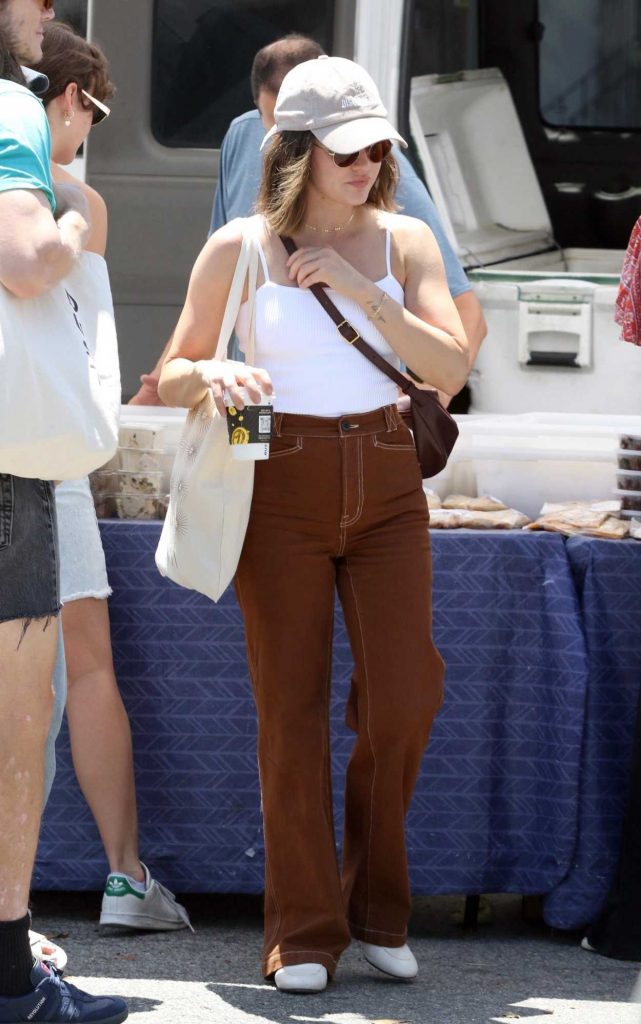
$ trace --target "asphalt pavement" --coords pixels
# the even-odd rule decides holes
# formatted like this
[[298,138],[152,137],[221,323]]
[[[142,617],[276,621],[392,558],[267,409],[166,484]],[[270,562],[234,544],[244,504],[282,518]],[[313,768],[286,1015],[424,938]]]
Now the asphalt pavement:
[[189,909],[196,931],[101,936],[98,927],[99,893],[33,893],[34,927],[63,944],[69,956],[67,978],[93,992],[118,994],[128,999],[132,1024],[292,1024],[298,1022],[337,1024],[510,1024],[521,1019],[529,1024],[641,1024],[641,1003],[630,1002],[640,965],[612,960],[579,949],[580,933],[554,932],[540,921],[524,920],[520,897],[504,895],[486,898],[478,931],[465,933],[460,924],[462,901],[455,897],[432,897],[415,900],[409,940],[420,964],[419,978],[410,984],[391,981],[364,962],[356,943],[343,955],[336,977],[324,993],[308,996],[281,994],[261,978],[259,967],[262,923],[259,897],[190,895],[182,900]]

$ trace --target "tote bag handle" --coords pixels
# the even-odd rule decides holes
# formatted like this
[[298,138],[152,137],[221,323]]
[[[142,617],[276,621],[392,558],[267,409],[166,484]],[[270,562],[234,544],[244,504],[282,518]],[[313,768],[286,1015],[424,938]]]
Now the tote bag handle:
[[245,281],[247,279],[248,295],[249,334],[246,354],[246,360],[249,365],[253,365],[255,350],[255,300],[259,259],[257,244],[254,236],[250,219],[245,219],[242,224],[242,243],[229,292],[214,358],[218,360],[226,360],[229,343],[232,336],[242,303],[242,297]]

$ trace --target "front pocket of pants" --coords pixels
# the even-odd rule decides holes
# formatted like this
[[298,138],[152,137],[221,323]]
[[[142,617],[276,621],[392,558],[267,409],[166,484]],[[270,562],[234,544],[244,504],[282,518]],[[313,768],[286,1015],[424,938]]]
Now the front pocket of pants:
[[414,443],[407,443],[404,437],[399,442],[393,443],[380,440],[377,434],[374,437],[374,446],[384,450],[400,452],[406,452],[410,451],[416,453],[416,449]]
[[269,460],[291,455],[301,451],[303,447],[303,441],[302,437],[281,436],[272,438],[270,445],[270,451]]
[[0,549],[8,547],[11,542],[14,508],[14,495],[13,480],[12,476],[5,474],[0,474]]

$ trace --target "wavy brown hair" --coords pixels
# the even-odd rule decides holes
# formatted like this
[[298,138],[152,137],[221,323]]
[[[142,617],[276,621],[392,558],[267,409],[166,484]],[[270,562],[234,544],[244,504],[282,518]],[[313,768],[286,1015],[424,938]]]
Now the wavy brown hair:
[[[101,102],[106,102],[113,96],[115,89],[109,78],[109,67],[107,59],[101,49],[80,35],[70,26],[63,23],[51,22],[45,25],[43,44],[43,56],[36,69],[49,78],[49,87],[46,93],[41,97],[45,106],[52,100],[63,93],[69,83],[76,83],[80,91],[84,89]],[[79,99],[83,107],[88,110],[93,110],[92,103],[80,94]]]
[[[307,201],[306,192],[311,172],[311,154],[315,139],[311,132],[284,131],[276,134],[264,160],[260,190],[256,205],[256,211],[264,216],[272,230],[277,234],[284,235],[294,234],[303,226]],[[394,198],[398,181],[398,167],[391,151],[383,160],[379,174],[365,202],[377,208],[393,212],[397,209]]]
[[20,63],[16,55],[16,42],[10,31],[10,23],[6,11],[8,0],[0,0],[0,78],[26,85],[25,79],[21,69]]

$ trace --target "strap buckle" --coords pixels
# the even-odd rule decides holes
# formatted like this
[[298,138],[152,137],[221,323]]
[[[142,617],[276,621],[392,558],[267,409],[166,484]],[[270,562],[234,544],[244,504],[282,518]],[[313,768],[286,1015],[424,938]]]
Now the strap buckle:
[[[353,326],[344,318],[338,325],[337,323],[337,329],[343,338],[348,344],[353,345],[356,341],[360,339],[360,335]],[[353,333],[355,337],[349,338],[345,337],[342,330],[343,327],[348,327]]]

